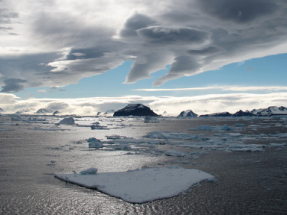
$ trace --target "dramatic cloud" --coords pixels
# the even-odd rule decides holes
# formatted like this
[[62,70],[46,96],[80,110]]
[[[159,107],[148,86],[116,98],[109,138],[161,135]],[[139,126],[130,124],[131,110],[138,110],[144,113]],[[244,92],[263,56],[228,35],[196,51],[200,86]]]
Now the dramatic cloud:
[[262,16],[266,16],[275,12],[278,7],[276,1],[260,0],[231,0],[233,1],[227,0],[218,0],[214,1],[206,0],[199,0],[202,10],[213,16],[226,21],[231,21],[239,23],[244,23],[252,21],[255,19],[259,19]]
[[161,27],[154,26],[150,27],[144,28],[137,30],[137,34],[141,37],[148,42],[152,44],[173,45],[177,44],[178,45],[199,44],[204,42],[208,40],[208,34],[205,32],[190,28],[184,27],[179,28]]
[[62,86],[76,83],[83,78],[101,74],[117,67],[127,60],[135,61],[127,76],[125,83],[134,83],[139,80],[149,78],[152,73],[171,65],[170,71],[154,82],[154,86],[159,86],[170,80],[185,76],[195,75],[206,71],[218,69],[225,65],[250,59],[287,52],[287,4],[285,0],[172,0],[160,0],[155,2],[138,0],[100,0],[96,2],[87,0],[79,1],[70,0],[40,1],[33,0],[29,1],[3,0],[0,3],[0,64],[0,86],[3,86],[2,92],[14,92],[19,91],[26,87],[52,86]]
[[2,92],[17,92],[23,89],[25,87],[21,84],[28,82],[25,80],[13,78],[12,79],[8,79],[4,81],[5,85],[3,86],[2,87],[1,93]]

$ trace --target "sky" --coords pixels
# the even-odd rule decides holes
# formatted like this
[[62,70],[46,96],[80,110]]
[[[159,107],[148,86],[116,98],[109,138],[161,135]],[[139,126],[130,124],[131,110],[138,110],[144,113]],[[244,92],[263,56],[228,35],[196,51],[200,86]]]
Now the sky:
[[190,109],[199,114],[228,111],[233,113],[239,110],[251,110],[255,108],[266,108],[270,106],[287,106],[286,70],[287,66],[287,0],[160,0],[156,1],[144,0],[84,0],[80,1],[66,0],[27,0],[23,1],[9,0],[0,0],[0,106],[4,113],[34,113],[41,108],[56,110],[64,114],[92,115],[112,109],[117,110],[131,103],[143,103],[158,113],[168,112],[172,115],[177,115],[183,110]]

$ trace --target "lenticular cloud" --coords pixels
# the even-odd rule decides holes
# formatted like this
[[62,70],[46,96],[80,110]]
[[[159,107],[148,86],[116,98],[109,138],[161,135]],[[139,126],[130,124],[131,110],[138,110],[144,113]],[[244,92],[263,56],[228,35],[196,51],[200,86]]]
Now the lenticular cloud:
[[[171,65],[170,71],[154,82],[154,86],[159,86],[170,80],[185,76],[195,75],[210,70],[214,70],[228,64],[255,58],[287,52],[287,20],[286,15],[287,3],[283,0],[212,0],[168,1],[160,0],[155,3],[140,1],[116,1],[112,0],[104,1],[100,4],[93,4],[88,1],[83,1],[79,4],[68,4],[64,1],[54,1],[49,4],[42,2],[24,2],[13,4],[13,1],[0,1],[0,9],[5,7],[4,13],[0,15],[0,31],[10,37],[2,36],[1,41],[7,45],[1,48],[0,64],[0,83],[4,92],[14,92],[22,90],[26,87],[53,86],[61,86],[76,83],[82,78],[100,74],[117,67],[127,60],[134,61],[124,83],[134,83],[142,79],[149,78],[152,73]],[[9,27],[3,27],[4,24],[9,24]],[[35,10],[42,7],[41,11]]]

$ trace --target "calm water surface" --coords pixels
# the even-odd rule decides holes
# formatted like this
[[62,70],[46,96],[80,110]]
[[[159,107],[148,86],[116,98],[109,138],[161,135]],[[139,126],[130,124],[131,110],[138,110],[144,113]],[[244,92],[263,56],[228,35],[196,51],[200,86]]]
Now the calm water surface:
[[[101,124],[126,125],[121,128],[106,130],[92,130],[86,127],[60,126],[69,130],[63,131],[32,130],[37,126],[44,128],[52,127],[48,124],[36,123],[23,123],[7,125],[1,124],[1,128],[14,129],[10,131],[0,131],[0,214],[287,214],[287,146],[279,150],[275,148],[266,148],[264,152],[254,153],[243,152],[238,153],[222,152],[213,152],[184,165],[179,158],[170,157],[148,153],[150,149],[139,148],[140,155],[126,155],[127,151],[95,150],[89,149],[87,144],[84,140],[90,137],[105,139],[106,135],[117,134],[137,138],[141,138],[150,131],[166,131],[200,133],[188,131],[188,128],[206,124],[217,125],[241,123],[239,119],[218,120],[203,119],[189,120],[163,120],[159,123],[151,124],[146,124],[141,121],[131,119],[120,122],[101,122]],[[132,204],[99,192],[95,190],[91,190],[64,182],[54,178],[53,173],[69,173],[93,167],[99,168],[99,172],[115,172],[144,167],[163,166],[169,166],[175,164],[188,168],[200,169],[213,175],[219,180],[215,183],[205,182],[193,187],[186,193],[170,198],[142,204]],[[256,124],[265,128],[255,130],[245,129],[241,133],[257,133],[261,132],[270,133],[287,133],[284,119],[254,119],[250,121],[244,121],[245,125]],[[269,126],[280,122],[281,126]],[[166,148],[176,146],[155,146]],[[88,123],[79,120],[79,124]],[[3,117],[2,122],[9,122]],[[287,142],[285,138],[281,142]]]

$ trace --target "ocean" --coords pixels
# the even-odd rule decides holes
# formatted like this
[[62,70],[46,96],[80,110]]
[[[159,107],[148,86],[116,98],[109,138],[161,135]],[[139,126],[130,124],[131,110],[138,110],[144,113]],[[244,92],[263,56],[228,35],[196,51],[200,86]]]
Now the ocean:
[[[11,121],[9,116],[0,116],[0,214],[287,214],[287,140],[287,119],[283,117],[274,118],[260,117],[201,118],[191,119],[160,118],[158,123],[144,123],[144,118],[129,118],[81,117],[75,118],[75,123],[79,125],[54,125],[62,119],[58,117],[45,116],[37,117],[43,121],[29,121],[27,117],[23,116],[21,121]],[[53,174],[78,172],[93,167],[98,169],[98,173],[111,172],[124,172],[130,170],[154,167],[167,167],[176,165],[188,169],[198,169],[214,176],[216,181],[210,182],[204,181],[173,197],[139,204],[134,204],[98,191],[94,189],[89,189],[57,179]],[[99,149],[89,148],[86,140],[92,136],[104,142],[104,147]],[[97,121],[108,129],[91,130],[90,124]],[[122,143],[106,137],[112,135],[120,135]],[[171,156],[167,155],[169,151],[182,153]]]

